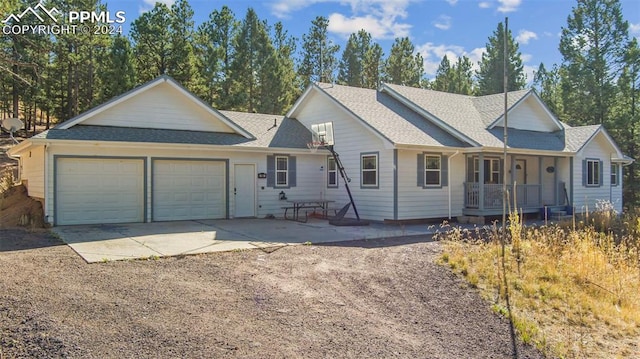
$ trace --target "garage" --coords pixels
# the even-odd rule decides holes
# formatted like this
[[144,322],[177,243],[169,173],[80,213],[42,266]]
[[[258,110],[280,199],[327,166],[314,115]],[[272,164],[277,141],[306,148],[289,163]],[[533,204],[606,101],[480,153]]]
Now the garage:
[[144,196],[145,160],[140,158],[114,158],[72,157],[56,156],[55,163],[55,200],[56,212],[55,224],[61,225],[144,222]]
[[189,160],[167,159],[154,159],[152,163],[152,216],[154,221],[191,220],[198,219],[218,219],[227,217],[227,198],[226,193],[227,181],[226,160]]

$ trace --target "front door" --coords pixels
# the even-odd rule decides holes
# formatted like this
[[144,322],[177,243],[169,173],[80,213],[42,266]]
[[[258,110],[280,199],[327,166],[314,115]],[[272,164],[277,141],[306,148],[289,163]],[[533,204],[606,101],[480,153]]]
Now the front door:
[[518,159],[514,162],[516,163],[515,169],[516,167],[516,174],[515,181],[517,185],[523,185],[527,183],[526,180],[527,175],[526,160],[522,159]]
[[235,209],[234,213],[234,217],[255,217],[255,203],[256,193],[255,176],[255,165],[251,164],[236,164],[234,167],[234,187],[233,192],[234,196],[234,205]]

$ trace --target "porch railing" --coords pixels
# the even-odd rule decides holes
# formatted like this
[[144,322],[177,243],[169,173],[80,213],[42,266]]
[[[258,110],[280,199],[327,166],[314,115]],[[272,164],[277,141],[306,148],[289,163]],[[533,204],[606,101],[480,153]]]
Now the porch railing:
[[[502,208],[502,194],[503,184],[486,184],[482,185],[478,183],[465,183],[465,208],[480,208],[481,200],[484,209],[497,209]],[[518,208],[537,208],[541,207],[541,185],[537,184],[525,184],[516,186],[515,198]],[[513,209],[514,205],[513,185],[507,185],[507,191],[509,191],[509,201]],[[483,191],[480,190],[483,185]]]

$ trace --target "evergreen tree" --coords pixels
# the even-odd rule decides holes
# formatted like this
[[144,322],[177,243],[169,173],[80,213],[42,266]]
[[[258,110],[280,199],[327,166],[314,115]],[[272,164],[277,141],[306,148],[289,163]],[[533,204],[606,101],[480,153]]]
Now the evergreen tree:
[[[618,82],[618,90],[612,111],[612,125],[610,131],[624,153],[633,158],[640,158],[640,53],[640,49],[637,39],[632,39],[627,46],[624,58],[624,62]],[[640,167],[635,160],[631,165],[625,167],[623,200],[627,207],[634,207],[640,204],[640,172]]]
[[144,13],[132,23],[131,30],[131,37],[134,43],[135,65],[137,75],[140,82],[146,82],[168,72],[170,64],[170,55],[172,50],[171,41],[171,34],[172,18],[170,9],[164,4],[158,2],[152,10]]
[[261,105],[260,95],[264,84],[260,81],[263,77],[263,73],[265,62],[274,52],[268,33],[269,30],[267,24],[259,19],[255,11],[250,7],[243,21],[241,22],[238,33],[234,39],[235,55],[231,65],[231,73],[233,84],[231,90],[231,108],[235,110],[251,112],[257,112]]
[[387,58],[385,66],[385,78],[386,82],[394,84],[416,87],[420,87],[424,69],[423,57],[415,51],[415,47],[411,42],[408,37],[403,38],[397,38],[392,46],[389,57]]
[[351,34],[348,40],[340,62],[338,66],[339,72],[338,79],[338,83],[350,86],[359,87],[364,87],[365,79],[365,73],[364,68],[366,56],[372,46],[371,41],[371,35],[364,30],[361,30],[357,33]]
[[473,77],[472,64],[469,58],[465,56],[460,56],[453,67],[454,81],[454,85],[451,92],[464,95],[472,95],[474,92],[474,82]]
[[313,81],[326,82],[333,82],[335,79],[335,72],[337,64],[336,54],[339,50],[339,45],[335,45],[327,36],[328,19],[319,15],[313,20],[309,33],[302,36],[303,44],[302,46],[303,56],[298,72],[302,80],[305,87]]
[[383,61],[384,54],[382,48],[378,43],[373,43],[366,53],[363,62],[363,79],[362,87],[375,89],[379,86],[380,82],[384,75],[384,59]]
[[106,58],[106,70],[101,72],[103,77],[102,82],[102,93],[100,102],[104,102],[133,88],[136,84],[136,79],[133,61],[133,54],[129,40],[125,37],[119,35],[114,38],[108,55]]
[[433,90],[447,92],[452,92],[454,79],[454,73],[446,54],[442,59],[436,72],[435,80],[431,83],[430,88]]
[[292,56],[296,49],[295,38],[289,37],[281,22],[277,22],[274,26],[273,36],[272,34],[273,51],[266,61],[260,78],[261,89],[260,104],[257,112],[275,114],[282,114],[286,112],[294,102],[299,93],[299,82],[295,68],[294,61]]
[[[503,81],[504,75],[504,46],[505,30],[502,21],[493,33],[486,45],[486,52],[482,54],[482,58],[479,64],[479,70],[476,72],[478,85],[477,90],[477,95],[488,95],[504,92],[504,85]],[[508,82],[507,91],[513,91],[523,89],[526,83],[521,56],[518,43],[514,39],[510,29],[506,35],[507,39],[507,72]]]
[[562,115],[561,89],[560,84],[560,72],[558,66],[554,64],[551,70],[547,70],[543,63],[541,63],[534,75],[533,85],[542,100],[551,111],[560,119]]
[[195,91],[198,81],[197,77],[195,53],[193,48],[194,38],[194,24],[193,17],[194,13],[187,0],[178,0],[171,6],[170,29],[170,50],[168,57],[167,72],[189,90]]
[[231,75],[231,65],[234,54],[233,39],[236,35],[238,24],[234,14],[227,6],[223,6],[220,11],[216,10],[211,13],[208,20],[199,26],[196,38],[196,45],[198,56],[199,77],[201,81],[201,86],[198,94],[207,102],[216,107],[226,109],[231,107],[230,97],[232,80]]
[[575,124],[607,124],[610,119],[610,111],[616,92],[615,83],[623,63],[625,49],[628,39],[628,23],[623,20],[621,6],[619,0],[579,0],[567,20],[567,26],[562,28],[562,32],[559,48],[563,58],[563,70],[565,75],[562,79],[564,109],[568,118]]

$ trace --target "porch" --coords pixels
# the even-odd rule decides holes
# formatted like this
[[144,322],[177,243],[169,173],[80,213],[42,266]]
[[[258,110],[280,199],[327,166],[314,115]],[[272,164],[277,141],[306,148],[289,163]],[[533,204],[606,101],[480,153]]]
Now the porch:
[[508,194],[507,209],[516,209],[523,213],[539,213],[543,207],[554,207],[563,206],[571,202],[566,194],[568,190],[567,183],[570,183],[570,158],[544,156],[508,155],[506,167],[503,160],[499,154],[480,153],[476,155],[467,155],[466,166],[466,180],[463,184],[464,188],[464,202],[463,215],[476,216],[498,215],[502,213],[503,205],[503,185],[505,167],[507,172],[507,179],[506,190]]

